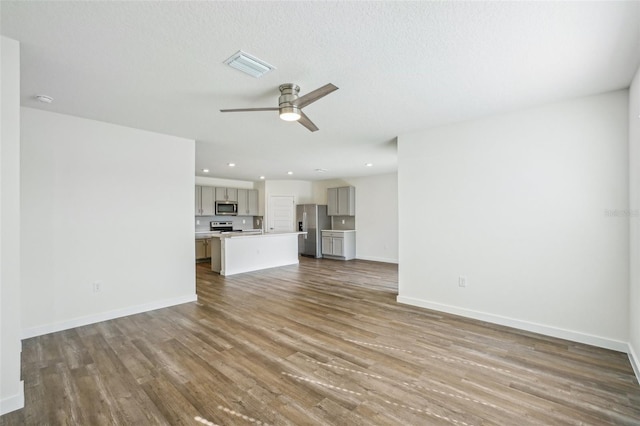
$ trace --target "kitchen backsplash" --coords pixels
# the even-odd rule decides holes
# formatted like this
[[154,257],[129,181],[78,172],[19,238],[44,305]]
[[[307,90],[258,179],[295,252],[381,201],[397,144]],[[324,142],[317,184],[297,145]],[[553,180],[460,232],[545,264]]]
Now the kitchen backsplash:
[[332,216],[332,229],[337,230],[356,230],[355,223],[355,216]]
[[263,229],[263,225],[262,216],[232,216],[234,217],[226,216],[199,216],[195,218],[195,231],[210,231],[210,221],[223,221],[227,222],[229,221],[233,222],[233,228],[245,230],[252,229]]
[[[245,230],[252,229],[264,229],[263,218],[262,216],[199,216],[195,218],[195,231],[210,231],[210,221],[229,221],[233,222],[233,228]],[[332,229],[339,230],[356,230],[355,217],[353,216],[331,216],[332,225]]]

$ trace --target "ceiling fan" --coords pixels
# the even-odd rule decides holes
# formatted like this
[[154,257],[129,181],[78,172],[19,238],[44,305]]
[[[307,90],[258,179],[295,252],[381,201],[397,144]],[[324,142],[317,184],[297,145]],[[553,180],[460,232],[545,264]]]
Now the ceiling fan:
[[289,121],[297,121],[313,133],[319,129],[304,113],[301,109],[338,89],[335,85],[329,83],[303,96],[299,97],[298,95],[300,88],[297,84],[288,83],[278,86],[281,93],[279,100],[279,107],[252,108],[234,109],[222,109],[221,112],[241,112],[264,111],[279,111],[279,115],[282,120]]

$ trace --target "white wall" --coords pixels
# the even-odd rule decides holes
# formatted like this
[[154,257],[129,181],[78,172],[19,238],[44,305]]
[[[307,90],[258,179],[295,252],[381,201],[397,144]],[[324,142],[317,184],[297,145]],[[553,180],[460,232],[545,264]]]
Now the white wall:
[[267,207],[268,205],[268,200],[270,196],[294,196],[296,204],[306,204],[313,203],[313,189],[311,181],[293,180],[269,180],[264,182],[265,190],[265,197]]
[[[619,350],[627,351],[629,307],[629,219],[624,213],[629,209],[628,186],[628,91],[618,91],[431,130],[399,137],[399,156],[400,246],[399,301]],[[468,287],[457,286],[460,275],[467,276]]]
[[238,188],[247,189],[255,189],[255,183],[250,181],[235,180],[210,177],[195,176],[195,184],[198,185],[220,187]]
[[317,181],[313,183],[314,203],[321,204],[327,204],[327,188],[349,185],[356,187],[356,257],[360,259],[394,263],[398,263],[398,186],[397,173],[372,176],[331,180]]
[[19,90],[20,86],[20,50],[18,41],[0,37],[0,212],[0,415],[23,407],[24,403],[23,383],[20,379],[20,363],[21,341],[20,306],[21,295],[20,282],[20,124]]
[[[259,195],[261,199],[260,203],[264,208],[264,224],[263,229],[268,230],[270,222],[269,201],[270,197],[275,196],[294,196],[294,204],[307,204],[313,202],[312,183],[308,181],[296,180],[267,180],[258,185],[258,190],[264,189]],[[293,222],[290,229],[295,230]],[[295,222],[295,209],[293,213]]]
[[[22,257],[33,260],[22,264],[22,318],[25,337],[36,335],[115,317],[195,300],[194,205],[194,141],[85,119],[22,107]],[[93,284],[100,282],[101,291],[94,293]]]
[[640,68],[636,74],[629,90],[629,151],[630,209],[629,213],[630,227],[630,278],[629,309],[630,314],[629,321],[629,350],[631,361],[637,377],[640,381]]

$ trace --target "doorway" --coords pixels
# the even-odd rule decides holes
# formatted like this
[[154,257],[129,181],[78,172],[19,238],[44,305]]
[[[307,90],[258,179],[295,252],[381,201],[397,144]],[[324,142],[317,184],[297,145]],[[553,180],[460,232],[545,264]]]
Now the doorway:
[[295,200],[294,196],[269,196],[268,221],[268,232],[294,232],[295,206]]

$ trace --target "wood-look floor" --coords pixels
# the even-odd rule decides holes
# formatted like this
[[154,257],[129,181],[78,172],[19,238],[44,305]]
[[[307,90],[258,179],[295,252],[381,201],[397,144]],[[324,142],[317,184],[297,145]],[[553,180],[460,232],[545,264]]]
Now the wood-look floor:
[[398,268],[394,265],[355,260],[347,262],[301,258],[300,265],[226,277],[209,272],[204,264],[197,266],[198,302],[127,317],[25,340],[23,351],[23,378],[25,382],[25,408],[0,418],[1,425],[202,425],[563,425],[640,424],[640,390],[626,354],[610,351],[395,303]]

